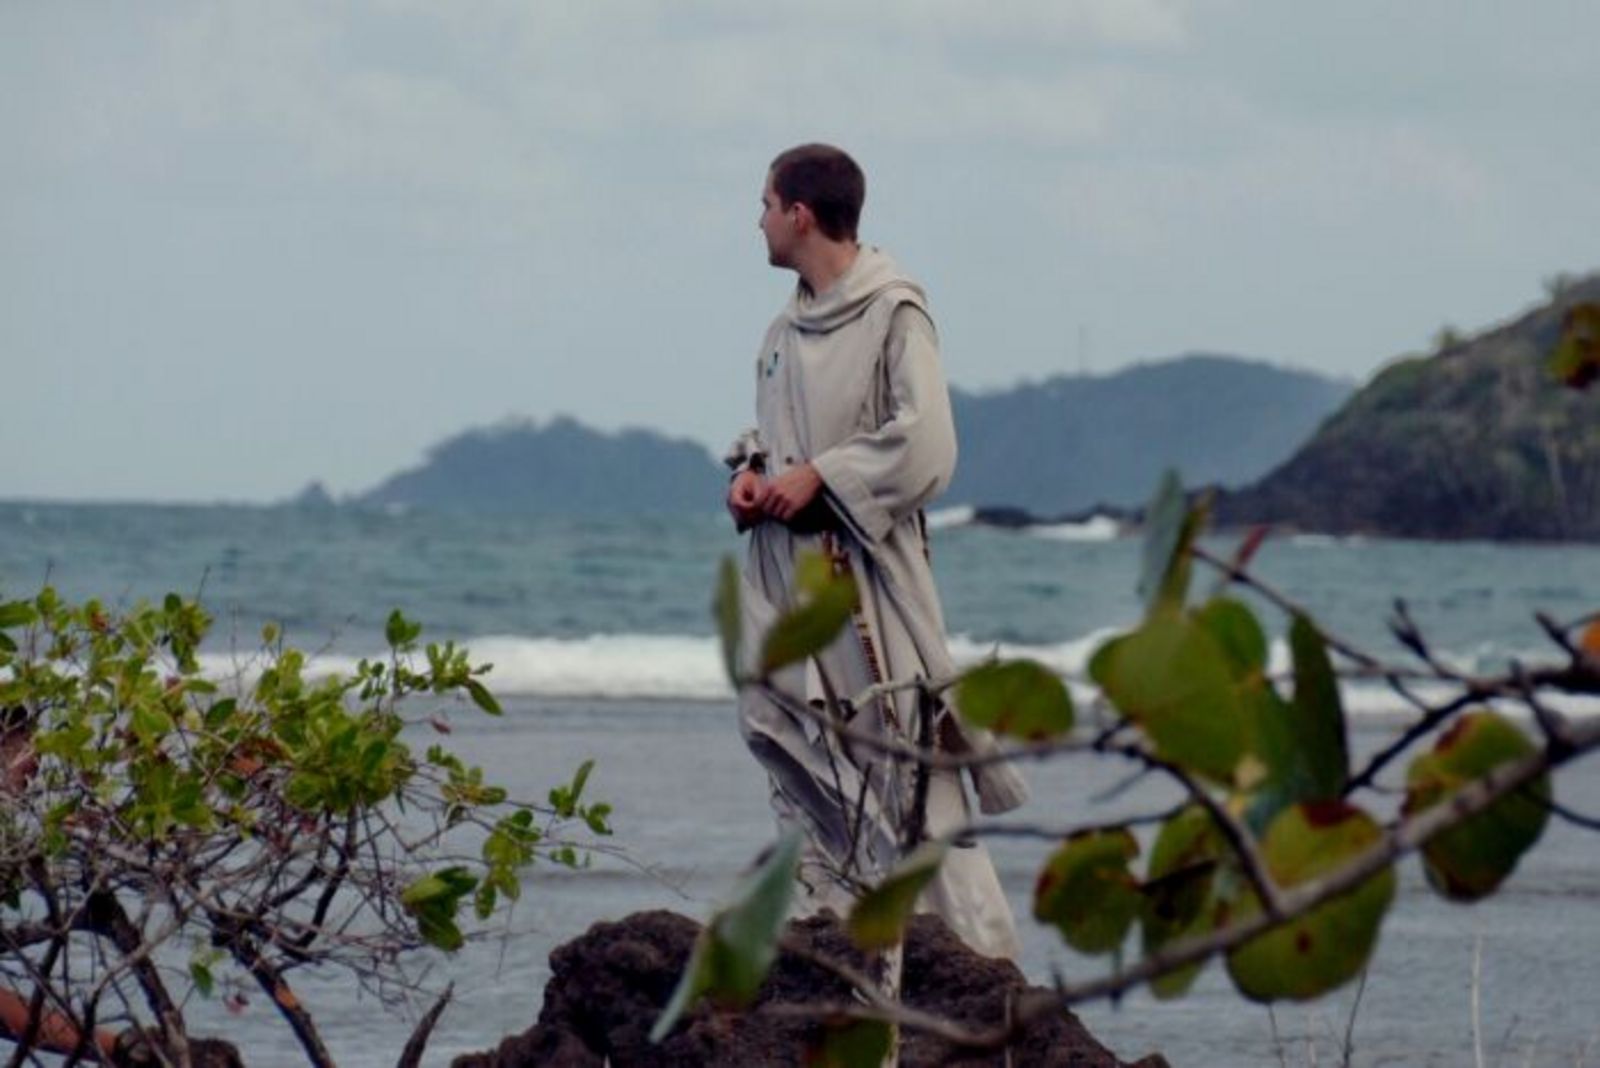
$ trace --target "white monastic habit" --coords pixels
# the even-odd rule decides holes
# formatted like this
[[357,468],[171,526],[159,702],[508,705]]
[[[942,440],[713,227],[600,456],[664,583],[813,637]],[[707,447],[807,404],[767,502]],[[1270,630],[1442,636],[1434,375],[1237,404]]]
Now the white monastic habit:
[[[755,465],[770,477],[809,460],[825,483],[820,500],[790,526],[769,519],[752,528],[741,592],[744,649],[753,657],[769,625],[790,605],[796,555],[808,549],[822,552],[853,573],[861,595],[856,620],[819,657],[776,674],[781,691],[822,708],[829,693],[846,701],[878,682],[949,677],[954,673],[930,566],[923,507],[947,486],[954,469],[956,444],[949,399],[923,291],[876,248],[862,247],[854,263],[824,294],[813,294],[803,282],[767,332],[756,366],[758,427],[736,440],[726,460],[736,470]],[[747,743],[769,772],[779,821],[800,823],[808,830],[808,853],[800,871],[805,909],[848,912],[851,898],[835,875],[855,857],[855,873],[870,880],[894,865],[913,804],[914,770],[859,744],[844,744],[816,723],[747,686],[740,698],[740,723]],[[918,905],[941,915],[970,946],[993,956],[1015,956],[1018,948],[1012,916],[983,844],[959,838]],[[853,727],[916,741],[919,694],[906,690],[846,711]],[[971,821],[968,798],[959,774],[942,770],[932,776],[925,807],[927,836],[944,835]],[[971,774],[979,807],[986,813],[1007,811],[1026,800],[1026,783],[1008,762],[984,764]],[[935,715],[933,737],[946,752],[993,752],[993,738],[960,722],[950,709],[948,692]]]

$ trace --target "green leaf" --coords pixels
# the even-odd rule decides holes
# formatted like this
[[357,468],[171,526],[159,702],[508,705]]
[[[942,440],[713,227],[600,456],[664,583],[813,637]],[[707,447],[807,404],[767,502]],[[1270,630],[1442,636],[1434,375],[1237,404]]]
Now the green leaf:
[[394,609],[386,621],[385,635],[387,642],[391,647],[397,650],[409,647],[420,636],[422,629],[421,625],[406,618],[399,609]]
[[886,949],[901,942],[918,897],[926,885],[936,876],[948,849],[943,843],[927,842],[901,860],[883,880],[860,898],[852,910],[848,920],[848,929],[854,943],[864,950]]
[[461,900],[478,888],[479,880],[464,867],[459,865],[444,868],[414,881],[401,894],[401,903],[417,920],[419,933],[426,942],[447,951],[455,951],[464,944],[464,938],[455,920]]
[[1200,510],[1188,508],[1181,480],[1176,471],[1169,469],[1165,473],[1144,513],[1145,532],[1141,571],[1137,591],[1146,608],[1147,616],[1160,611],[1175,611],[1181,608],[1186,594],[1192,563],[1187,551],[1200,527],[1202,516]]
[[441,899],[459,898],[472,891],[478,880],[464,867],[458,865],[445,868],[415,880],[401,894],[401,904],[408,906],[422,906]]
[[474,704],[485,712],[497,716],[502,714],[502,709],[499,703],[486,686],[476,679],[468,678],[465,682],[469,695]]
[[765,638],[761,660],[762,673],[767,674],[819,652],[832,642],[840,630],[851,617],[858,603],[855,582],[849,574],[834,574],[826,557],[816,553],[805,553],[797,560],[795,590],[798,603],[775,622]]
[[1246,706],[1228,656],[1206,628],[1187,618],[1163,614],[1148,619],[1138,630],[1114,640],[1111,648],[1096,653],[1090,671],[1118,712],[1145,729],[1160,756],[1225,783],[1230,782],[1246,750],[1248,727]]
[[737,686],[740,673],[741,614],[739,599],[740,591],[740,577],[738,568],[732,556],[724,556],[720,564],[717,584],[712,606],[712,613],[718,632],[723,663],[729,680]]
[[[1447,898],[1472,902],[1492,892],[1515,868],[1522,854],[1540,838],[1547,821],[1551,787],[1548,774],[1541,775],[1519,790],[1507,794],[1481,812],[1434,836],[1421,847],[1425,874],[1435,890]],[[1440,737],[1432,750],[1417,757],[1407,771],[1407,794],[1401,810],[1407,817],[1442,803],[1461,789],[1499,767],[1534,754],[1537,748],[1514,723],[1492,711],[1468,712]]]
[[1059,677],[1042,665],[1029,659],[1008,662],[983,664],[965,673],[957,688],[957,707],[963,720],[975,726],[1031,741],[1045,740],[1071,731],[1074,719],[1074,707],[1069,693]]
[[776,943],[791,899],[804,832],[792,830],[779,841],[758,867],[742,881],[730,904],[716,912],[699,935],[674,993],[650,1032],[650,1041],[659,1042],[703,993],[726,1005],[742,1006],[753,1000],[776,954]]
[[453,907],[448,911],[434,908],[422,910],[417,913],[419,935],[429,944],[449,952],[458,951],[464,944],[464,936],[454,918],[455,911]]
[[806,1068],[881,1068],[894,1042],[894,1029],[889,1023],[878,1020],[854,1020],[846,1018],[836,1021],[824,1020],[821,1041],[808,1049],[805,1061]]
[[190,964],[189,970],[196,989],[202,997],[209,998],[213,995],[215,982],[213,975],[207,964],[199,960],[193,960]]
[[[1394,897],[1396,880],[1392,867],[1383,869],[1358,887],[1233,949],[1227,956],[1228,971],[1237,988],[1248,997],[1261,1001],[1311,999],[1337,987],[1362,971],[1375,945],[1383,916]],[[1270,877],[1277,886],[1288,889],[1335,870],[1378,843],[1384,832],[1370,816],[1340,800],[1297,804],[1285,810],[1272,822],[1260,846]],[[1253,891],[1246,890],[1229,918],[1243,920],[1259,913],[1261,906]]]
[[1139,913],[1143,902],[1138,883],[1127,866],[1140,849],[1129,831],[1121,829],[1084,831],[1071,837],[1051,856],[1037,878],[1032,912],[1038,921],[1056,926],[1068,944],[1083,953],[1108,953],[1119,948],[1133,920]]
[[1265,673],[1268,654],[1267,638],[1253,612],[1244,604],[1236,599],[1219,596],[1208,601],[1194,613],[1195,622],[1213,637],[1224,654],[1234,677],[1240,680]]
[[171,732],[175,725],[170,715],[160,708],[152,705],[140,704],[133,708],[130,718],[130,726],[134,734],[146,745],[153,744]]
[[1300,771],[1305,783],[1304,792],[1297,800],[1331,799],[1341,795],[1349,775],[1346,724],[1339,687],[1322,634],[1308,618],[1296,612],[1291,625],[1290,638],[1295,684],[1293,703],[1294,727],[1303,761]]
[[230,697],[215,701],[205,711],[203,721],[207,729],[216,730],[223,726],[234,714],[237,708],[237,700]]
[[4,603],[0,603],[0,629],[6,629],[30,625],[38,619],[38,612],[33,603],[21,600]]
[[588,827],[593,833],[604,836],[612,835],[612,830],[606,819],[612,811],[610,804],[600,803],[587,808],[583,813],[583,817]]
[[[1226,846],[1209,813],[1197,805],[1189,805],[1163,824],[1151,849],[1146,880],[1142,888],[1144,902],[1140,914],[1142,952],[1151,956],[1173,941],[1210,930],[1216,925],[1213,909],[1219,862],[1226,854]],[[1151,992],[1160,999],[1172,998],[1183,994],[1202,970],[1203,961],[1151,980]]]

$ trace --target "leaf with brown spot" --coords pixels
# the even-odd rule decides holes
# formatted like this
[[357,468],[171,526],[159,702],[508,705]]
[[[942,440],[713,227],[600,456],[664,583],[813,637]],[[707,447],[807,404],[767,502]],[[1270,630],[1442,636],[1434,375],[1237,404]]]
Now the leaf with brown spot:
[[1118,949],[1144,902],[1137,882],[1128,869],[1128,863],[1140,851],[1137,842],[1126,829],[1084,831],[1071,837],[1053,854],[1039,874],[1035,888],[1033,914],[1038,921],[1056,926],[1068,944],[1083,953],[1106,953]]
[[[1472,901],[1490,894],[1513,871],[1521,855],[1539,839],[1547,821],[1551,784],[1547,773],[1502,798],[1479,813],[1429,839],[1422,847],[1425,873],[1434,889],[1450,899]],[[1406,798],[1401,811],[1408,816],[1445,802],[1459,790],[1501,766],[1533,754],[1537,748],[1515,724],[1497,713],[1479,710],[1462,716],[1438,741],[1433,750],[1417,757],[1408,770]]]
[[[1394,897],[1396,880],[1393,868],[1385,868],[1358,887],[1272,929],[1228,952],[1227,970],[1240,992],[1257,1001],[1308,1000],[1335,988],[1361,972],[1374,948],[1383,916]],[[1340,800],[1293,805],[1279,814],[1264,834],[1260,848],[1270,877],[1276,886],[1288,889],[1334,871],[1375,845],[1384,832],[1368,814]],[[1232,916],[1241,921],[1259,913],[1262,906],[1253,891],[1245,890]]]

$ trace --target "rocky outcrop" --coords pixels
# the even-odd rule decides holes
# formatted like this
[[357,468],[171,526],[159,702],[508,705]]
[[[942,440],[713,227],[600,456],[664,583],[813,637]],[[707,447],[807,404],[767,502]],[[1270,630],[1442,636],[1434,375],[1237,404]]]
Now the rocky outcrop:
[[[652,911],[597,925],[551,954],[552,973],[537,1024],[530,1031],[506,1039],[497,1049],[456,1058],[454,1068],[590,1068],[699,1068],[804,1065],[806,1051],[819,1032],[814,1020],[762,1014],[762,1008],[778,1005],[847,1001],[851,993],[844,981],[803,958],[818,955],[861,964],[835,919],[826,917],[791,923],[787,939],[803,953],[784,952],[775,964],[751,1012],[721,1014],[702,1004],[659,1045],[648,1043],[648,1032],[673,991],[700,926],[672,912]],[[906,946],[903,998],[916,1008],[974,1026],[998,1026],[1029,986],[1015,965],[973,954],[934,916],[918,916],[911,925]],[[901,1064],[907,1068],[940,1064],[1027,1068],[1123,1068],[1124,1063],[1095,1040],[1071,1013],[1063,1010],[1034,1023],[1006,1051],[962,1057],[939,1040],[908,1030],[902,1036]],[[1166,1060],[1155,1054],[1137,1062],[1138,1068],[1164,1068]]]
[[1440,539],[1600,539],[1600,388],[1581,392],[1562,386],[1549,365],[1568,307],[1600,300],[1600,274],[1566,285],[1553,300],[1503,325],[1466,339],[1452,337],[1437,354],[1403,359],[1388,366],[1343,406],[1290,460],[1244,491],[1219,494],[1212,514],[1220,524],[1272,523],[1315,532]]

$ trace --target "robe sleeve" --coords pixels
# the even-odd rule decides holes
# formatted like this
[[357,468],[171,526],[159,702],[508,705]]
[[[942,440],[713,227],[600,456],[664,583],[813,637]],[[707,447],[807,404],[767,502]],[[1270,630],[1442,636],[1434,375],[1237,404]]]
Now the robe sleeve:
[[762,442],[758,429],[752,427],[743,431],[729,447],[723,458],[725,465],[735,474],[752,469],[758,472],[764,471],[767,452],[766,445]]
[[889,402],[888,418],[875,430],[858,432],[810,459],[831,498],[847,522],[870,543],[881,542],[899,520],[919,509],[947,486],[954,471],[957,449],[949,396],[940,365],[936,335],[929,317],[914,305],[902,304],[893,313],[884,353]]

